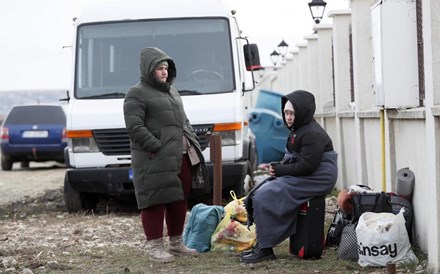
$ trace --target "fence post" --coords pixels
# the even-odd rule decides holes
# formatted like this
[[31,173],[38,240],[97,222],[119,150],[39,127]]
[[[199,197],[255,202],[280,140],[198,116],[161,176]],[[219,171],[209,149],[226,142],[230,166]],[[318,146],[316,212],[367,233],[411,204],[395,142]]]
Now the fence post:
[[222,205],[222,153],[221,136],[217,135],[213,135],[210,139],[210,158],[213,163],[213,205]]

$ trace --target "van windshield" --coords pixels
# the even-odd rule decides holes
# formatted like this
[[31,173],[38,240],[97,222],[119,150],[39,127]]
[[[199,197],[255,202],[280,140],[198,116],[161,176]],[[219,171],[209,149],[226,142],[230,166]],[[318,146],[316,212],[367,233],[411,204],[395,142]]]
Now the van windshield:
[[75,72],[75,98],[123,98],[128,89],[139,81],[140,73],[140,52],[142,48],[153,46],[162,49],[175,61],[177,69],[177,75],[174,85],[182,95],[206,94],[232,92],[235,88],[230,36],[228,21],[224,18],[212,18],[208,19],[190,19],[143,21],[83,25],[78,30],[78,37],[76,59],[77,68]]

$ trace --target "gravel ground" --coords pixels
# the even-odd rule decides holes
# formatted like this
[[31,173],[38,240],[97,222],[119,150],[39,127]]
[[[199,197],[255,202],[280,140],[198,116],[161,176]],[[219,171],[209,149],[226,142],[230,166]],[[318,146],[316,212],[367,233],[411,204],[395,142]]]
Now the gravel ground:
[[0,170],[0,205],[9,203],[28,197],[35,197],[44,194],[44,190],[50,190],[62,188],[64,180],[65,167],[64,166],[54,162],[40,163],[35,163],[31,162],[29,168],[20,168],[19,163],[15,163],[11,171],[6,171]]

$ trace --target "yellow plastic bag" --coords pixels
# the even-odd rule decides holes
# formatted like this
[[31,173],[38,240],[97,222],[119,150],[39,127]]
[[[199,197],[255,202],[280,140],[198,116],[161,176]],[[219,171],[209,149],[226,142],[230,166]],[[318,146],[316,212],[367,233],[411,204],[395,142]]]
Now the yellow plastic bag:
[[247,222],[247,212],[244,206],[243,200],[247,197],[237,198],[235,192],[231,190],[230,194],[233,199],[233,201],[232,201],[225,206],[225,213],[227,214],[229,213],[231,217],[240,222],[245,223]]
[[255,245],[256,241],[255,225],[251,226],[249,231],[245,223],[241,223],[247,221],[247,213],[242,202],[244,198],[238,199],[233,191],[231,191],[231,195],[234,200],[225,207],[225,216],[218,225],[211,238],[211,251],[218,250],[240,252],[251,248]]

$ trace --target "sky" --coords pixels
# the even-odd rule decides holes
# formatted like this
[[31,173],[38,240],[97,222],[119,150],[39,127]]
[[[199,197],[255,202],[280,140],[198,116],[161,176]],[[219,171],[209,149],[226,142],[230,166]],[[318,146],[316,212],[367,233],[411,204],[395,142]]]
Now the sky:
[[[94,1],[107,1],[100,0],[1,0],[0,8],[0,91],[43,89],[67,89],[70,84],[71,47],[73,31],[72,18],[78,16],[86,5]],[[236,16],[244,35],[248,37],[250,43],[255,43],[259,46],[260,59],[263,66],[272,66],[269,55],[274,50],[278,50],[277,46],[283,39],[289,46],[289,50],[293,49],[295,45],[304,41],[304,36],[312,34],[314,24],[308,6],[309,0],[226,0],[231,8],[237,11]],[[349,9],[349,0],[328,0],[322,24],[331,23],[331,19],[326,16],[329,11]],[[191,0],[185,0],[189,5]]]

